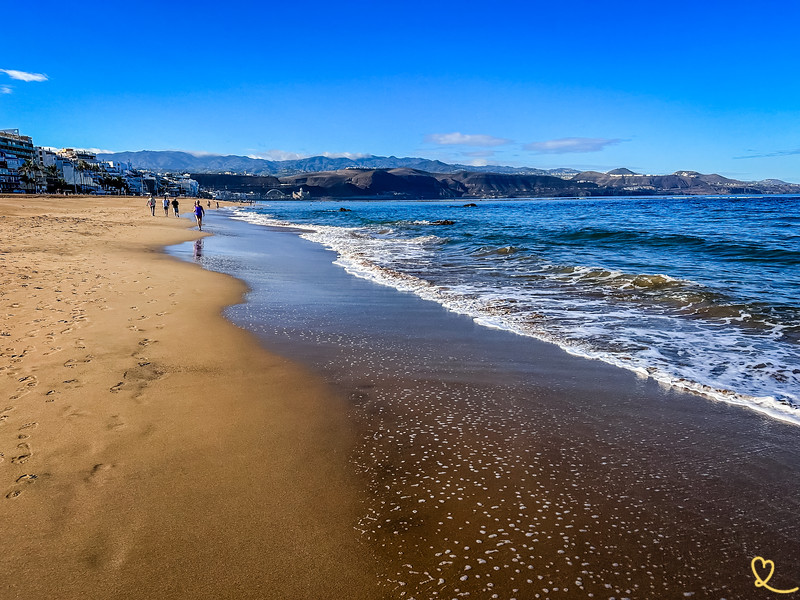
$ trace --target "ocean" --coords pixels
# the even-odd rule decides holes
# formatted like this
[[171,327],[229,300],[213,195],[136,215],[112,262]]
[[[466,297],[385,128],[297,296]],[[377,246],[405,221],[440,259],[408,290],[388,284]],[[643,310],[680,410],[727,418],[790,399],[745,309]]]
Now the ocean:
[[699,402],[712,399],[746,406],[779,419],[800,425],[800,197],[772,196],[768,197],[674,197],[504,200],[471,201],[304,201],[266,202],[234,209],[234,218],[258,225],[302,227],[302,236],[336,252],[336,263],[350,273],[434,301],[452,311],[472,317],[479,324],[554,343],[570,353],[610,363],[665,384],[697,393]]

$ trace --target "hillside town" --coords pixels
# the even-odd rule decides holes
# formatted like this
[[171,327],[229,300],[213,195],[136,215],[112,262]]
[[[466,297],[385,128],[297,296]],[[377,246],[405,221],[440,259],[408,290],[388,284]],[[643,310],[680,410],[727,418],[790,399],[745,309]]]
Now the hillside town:
[[187,174],[163,174],[152,171],[133,168],[130,163],[98,160],[97,155],[91,151],[72,148],[59,149],[34,145],[32,138],[21,134],[18,129],[1,129],[0,134],[0,193],[39,194],[80,194],[101,195],[112,194],[141,195],[198,196],[198,183]]

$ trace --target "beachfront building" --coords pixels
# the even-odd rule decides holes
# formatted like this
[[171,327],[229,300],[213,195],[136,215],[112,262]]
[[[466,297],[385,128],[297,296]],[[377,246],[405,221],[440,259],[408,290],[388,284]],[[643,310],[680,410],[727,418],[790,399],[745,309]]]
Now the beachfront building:
[[55,149],[52,148],[35,146],[35,158],[40,167],[44,168],[56,165],[58,156],[57,155]]
[[2,129],[0,132],[0,151],[13,155],[23,161],[30,160],[35,161],[35,152],[31,137],[19,134],[19,129]]
[[14,155],[0,150],[0,193],[13,193],[22,191],[20,185],[19,167],[22,165],[22,161]]
[[4,167],[0,167],[0,192],[9,193],[16,193],[28,191],[37,192],[43,189],[43,177],[40,182],[39,169],[35,164],[35,155],[32,140],[29,136],[22,136],[18,129],[1,129],[0,134],[0,153]]
[[197,181],[190,178],[189,174],[185,174],[178,176],[173,176],[172,179],[174,186],[175,195],[193,197],[197,197],[199,190],[199,184]]
[[101,189],[100,181],[103,170],[96,158],[96,154],[86,150],[70,148],[63,148],[56,153],[60,160],[61,170],[63,174],[63,178],[75,193],[98,193]]
[[138,172],[141,183],[142,193],[160,196],[164,195],[173,196],[185,196],[196,197],[199,191],[199,185],[197,181],[190,178],[189,174],[177,175],[173,175],[169,174],[165,175],[148,171]]
[[98,161],[95,153],[84,149],[68,148],[59,149],[34,146],[30,137],[21,135],[18,129],[0,129],[0,193],[29,193],[64,192],[91,194],[122,193],[138,195],[150,194],[180,196],[198,196],[199,184],[188,175],[165,175],[134,169],[130,163],[111,161]]

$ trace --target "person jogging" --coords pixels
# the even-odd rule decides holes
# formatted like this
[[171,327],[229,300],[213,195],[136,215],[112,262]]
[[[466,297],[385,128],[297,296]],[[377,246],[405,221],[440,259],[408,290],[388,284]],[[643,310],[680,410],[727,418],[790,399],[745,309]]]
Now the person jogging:
[[195,201],[194,212],[197,222],[199,230],[202,231],[202,220],[205,212],[199,200]]

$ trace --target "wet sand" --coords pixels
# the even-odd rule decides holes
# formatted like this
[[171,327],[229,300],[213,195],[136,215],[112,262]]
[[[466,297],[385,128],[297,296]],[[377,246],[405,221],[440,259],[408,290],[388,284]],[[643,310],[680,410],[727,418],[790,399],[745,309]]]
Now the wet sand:
[[[239,301],[246,288],[236,280],[163,255],[161,247],[200,236],[188,219],[150,215],[142,198],[36,198],[0,197],[0,509],[3,550],[0,554],[0,599],[207,598],[379,598],[382,592],[376,586],[378,567],[353,528],[360,516],[363,493],[348,461],[356,441],[340,396],[307,370],[262,350],[252,337],[221,318],[222,307]],[[205,223],[213,231],[214,210]]]
[[350,460],[366,481],[370,497],[359,520],[363,536],[386,567],[380,576],[392,598],[754,598],[766,591],[755,588],[749,562],[758,555],[776,562],[772,586],[787,589],[800,585],[797,556],[800,551],[800,430],[751,411],[673,390],[599,362],[572,357],[553,346],[505,332],[487,329],[419,298],[348,275],[332,263],[336,256],[292,233],[222,222],[197,257],[187,248],[173,252],[211,268],[235,274],[251,286],[248,302],[225,311],[235,322],[256,332],[267,347],[311,366],[351,399],[350,416],[359,428],[361,440]]

